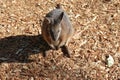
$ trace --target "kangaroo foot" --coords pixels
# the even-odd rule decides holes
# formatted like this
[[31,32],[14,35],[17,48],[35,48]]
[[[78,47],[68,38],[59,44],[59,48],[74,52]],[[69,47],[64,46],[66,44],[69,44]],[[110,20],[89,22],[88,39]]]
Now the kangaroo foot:
[[63,53],[66,57],[70,58],[70,52],[67,46],[62,46],[61,49]]

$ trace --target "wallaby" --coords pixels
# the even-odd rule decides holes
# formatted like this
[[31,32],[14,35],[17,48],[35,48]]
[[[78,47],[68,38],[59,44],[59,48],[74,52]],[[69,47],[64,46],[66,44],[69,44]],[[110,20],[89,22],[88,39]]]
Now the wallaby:
[[47,14],[46,15],[44,19],[43,24],[41,29],[42,31],[42,35],[44,39],[52,49],[56,49],[56,50],[60,48],[61,48],[65,56],[66,55],[68,57],[70,57],[69,53],[70,54],[68,47],[68,43],[74,32],[73,26],[72,26],[68,16],[66,12],[62,9],[60,4],[57,4],[56,9],[54,9]]

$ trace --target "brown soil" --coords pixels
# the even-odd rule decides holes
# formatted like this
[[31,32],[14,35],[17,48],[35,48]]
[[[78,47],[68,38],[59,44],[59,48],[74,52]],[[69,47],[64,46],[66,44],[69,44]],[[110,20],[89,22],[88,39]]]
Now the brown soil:
[[[0,80],[120,80],[120,0],[0,0]],[[57,50],[51,50],[41,36],[41,25],[45,15],[47,13],[54,8],[57,3],[60,3],[65,11],[67,12],[70,18],[75,31],[74,35],[69,44],[69,47],[71,51],[71,58],[65,57],[60,49],[56,51]],[[110,54],[112,56],[115,62],[111,67],[108,67],[106,60],[106,55]],[[49,53],[45,57],[41,56],[44,50],[48,50]]]

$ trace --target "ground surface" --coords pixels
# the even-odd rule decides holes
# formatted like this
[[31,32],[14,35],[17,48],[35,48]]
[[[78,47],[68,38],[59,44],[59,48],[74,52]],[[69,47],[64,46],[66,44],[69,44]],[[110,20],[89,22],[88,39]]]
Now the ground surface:
[[[120,0],[0,0],[0,80],[120,80]],[[71,59],[64,56],[60,49],[58,51],[50,50],[49,49],[39,33],[41,33],[41,25],[44,17],[46,13],[53,9],[57,3],[61,3],[63,8],[68,14],[74,27],[75,31],[74,35],[69,44],[69,47],[71,51]],[[108,67],[106,59],[109,54],[111,55],[115,62],[111,67]],[[48,50],[48,53],[45,58],[42,55],[43,50]]]

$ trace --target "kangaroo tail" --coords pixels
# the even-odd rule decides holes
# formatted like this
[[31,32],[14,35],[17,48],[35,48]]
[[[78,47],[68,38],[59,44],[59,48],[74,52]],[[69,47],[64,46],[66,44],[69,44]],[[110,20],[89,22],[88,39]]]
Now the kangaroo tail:
[[60,3],[59,5],[58,3],[56,6],[57,9],[60,9],[61,7]]

